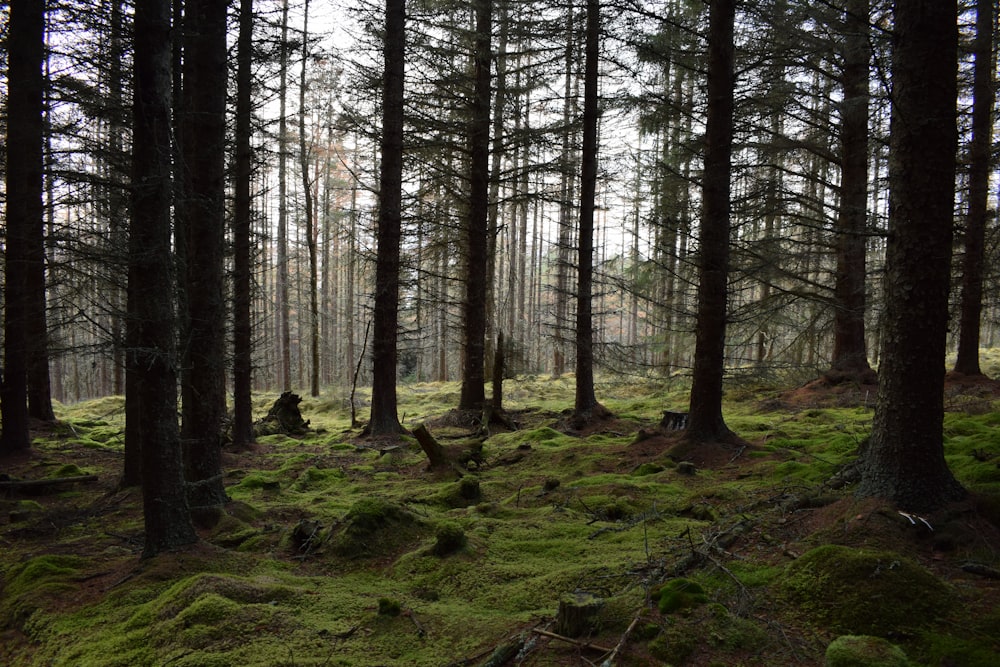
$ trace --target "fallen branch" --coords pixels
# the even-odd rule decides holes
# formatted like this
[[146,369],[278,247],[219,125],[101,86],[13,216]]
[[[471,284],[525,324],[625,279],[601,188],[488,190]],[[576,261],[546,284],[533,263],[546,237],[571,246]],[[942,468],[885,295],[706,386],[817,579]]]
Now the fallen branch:
[[15,492],[22,491],[27,491],[39,493],[43,493],[50,487],[57,487],[77,483],[90,483],[98,481],[98,475],[81,475],[75,476],[52,478],[33,480],[12,480],[0,481],[0,491],[6,490]]
[[978,563],[970,563],[962,564],[961,569],[966,572],[992,579],[1000,579],[1000,570]]
[[601,667],[614,667],[614,661],[627,641],[629,636],[639,621],[644,611],[641,609],[636,614],[617,644],[605,660],[601,663]]
[[562,641],[584,648],[586,648],[604,653],[611,653],[613,649],[600,646],[592,643],[571,638],[538,628],[534,628],[531,632],[545,637]]

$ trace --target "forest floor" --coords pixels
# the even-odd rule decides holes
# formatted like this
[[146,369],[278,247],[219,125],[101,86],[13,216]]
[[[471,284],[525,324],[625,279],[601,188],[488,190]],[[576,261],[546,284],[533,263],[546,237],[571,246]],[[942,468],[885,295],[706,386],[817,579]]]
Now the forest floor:
[[[946,455],[951,469],[970,492],[967,499],[926,517],[904,513],[882,501],[856,499],[834,474],[854,457],[871,424],[874,386],[773,380],[748,377],[727,386],[725,420],[750,446],[706,445],[687,457],[694,469],[669,456],[681,434],[657,427],[664,410],[686,410],[686,382],[599,380],[598,397],[616,416],[577,432],[567,427],[566,409],[573,401],[573,378],[520,377],[505,383],[505,406],[517,429],[494,427],[488,435],[476,433],[473,416],[456,412],[457,384],[401,385],[400,414],[408,429],[423,423],[457,463],[434,471],[413,438],[378,443],[359,438],[344,397],[306,398],[300,406],[312,429],[305,436],[267,435],[246,452],[225,452],[225,483],[231,500],[216,526],[199,529],[199,544],[142,561],[143,528],[140,491],[115,489],[122,462],[123,402],[119,396],[58,408],[59,424],[38,428],[32,453],[0,464],[9,481],[96,476],[34,491],[5,489],[0,496],[0,665],[401,665],[824,665],[830,643],[842,636],[873,636],[865,650],[888,656],[857,664],[995,667],[1000,648],[1000,384],[950,376],[946,397]],[[570,600],[592,603],[575,616],[558,610]],[[257,414],[264,415],[274,395],[256,397]]]

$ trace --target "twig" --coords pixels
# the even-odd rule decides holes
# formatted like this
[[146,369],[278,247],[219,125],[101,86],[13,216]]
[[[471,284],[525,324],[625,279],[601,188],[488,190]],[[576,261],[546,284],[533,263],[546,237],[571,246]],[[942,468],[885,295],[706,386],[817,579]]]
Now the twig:
[[643,610],[638,611],[620,639],[618,643],[605,660],[601,663],[601,667],[613,667],[615,659],[625,644],[630,634],[635,627],[642,616]]
[[426,637],[426,630],[419,621],[416,616],[412,609],[408,609],[403,613],[408,616],[416,628],[418,635],[422,638]]
[[613,649],[608,648],[587,642],[568,637],[544,630],[537,628],[535,628],[531,631],[542,636],[566,642],[583,648],[587,648],[604,653],[610,653]]

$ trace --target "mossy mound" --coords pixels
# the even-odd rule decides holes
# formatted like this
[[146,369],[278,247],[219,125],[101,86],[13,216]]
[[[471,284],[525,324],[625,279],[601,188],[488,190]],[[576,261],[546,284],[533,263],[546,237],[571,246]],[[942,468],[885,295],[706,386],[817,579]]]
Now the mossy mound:
[[651,599],[656,602],[661,613],[669,614],[683,609],[687,609],[708,601],[707,595],[701,585],[688,579],[678,578],[669,581],[662,585],[655,588],[651,593]]
[[825,667],[906,667],[910,664],[905,653],[899,647],[880,637],[848,635],[844,635],[837,638],[829,644],[825,656]]
[[342,527],[336,532],[331,541],[332,552],[339,556],[352,559],[381,556],[397,552],[419,541],[424,529],[422,522],[401,506],[381,498],[371,497],[357,501],[350,509],[344,518]]
[[77,584],[71,583],[85,563],[83,559],[73,556],[45,555],[33,558],[11,569],[4,578],[0,600],[0,627],[20,627],[38,610],[44,607],[47,600],[61,595],[72,594],[77,588]]
[[207,596],[214,598],[224,598],[236,605],[270,604],[291,599],[297,594],[294,589],[278,584],[268,582],[264,583],[241,577],[220,574],[202,573],[183,579],[161,595],[155,605],[154,613],[157,618],[164,619],[174,618],[193,605],[198,600]]
[[866,634],[885,636],[890,633],[919,628],[946,612],[954,602],[952,590],[926,570],[894,552],[857,549],[836,545],[825,545],[808,552],[789,565],[778,583],[782,596],[812,622],[846,634]]
[[438,527],[436,534],[436,540],[433,550],[434,554],[440,556],[446,556],[464,549],[467,543],[467,538],[464,531],[460,525],[452,522],[446,522]]

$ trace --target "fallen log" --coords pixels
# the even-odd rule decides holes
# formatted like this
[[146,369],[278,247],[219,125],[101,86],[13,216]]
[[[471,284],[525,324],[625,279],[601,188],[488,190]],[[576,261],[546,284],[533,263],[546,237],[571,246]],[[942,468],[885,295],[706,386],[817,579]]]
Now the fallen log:
[[42,495],[46,493],[56,492],[60,487],[76,483],[90,483],[98,481],[98,475],[79,475],[77,476],[59,477],[31,480],[8,480],[0,481],[0,491],[19,492],[25,492]]
[[420,424],[413,430],[413,434],[419,444],[427,457],[431,468],[447,467],[450,463],[441,444],[433,437],[424,424]]

